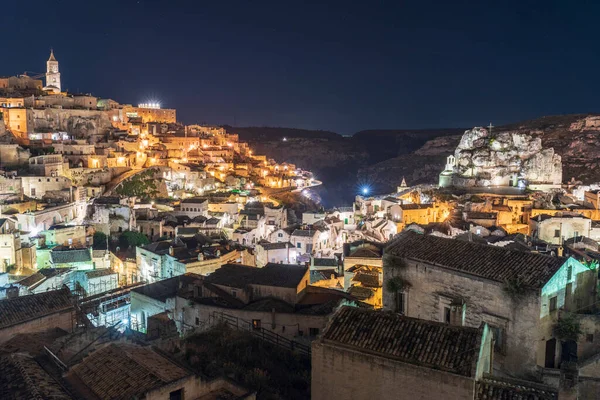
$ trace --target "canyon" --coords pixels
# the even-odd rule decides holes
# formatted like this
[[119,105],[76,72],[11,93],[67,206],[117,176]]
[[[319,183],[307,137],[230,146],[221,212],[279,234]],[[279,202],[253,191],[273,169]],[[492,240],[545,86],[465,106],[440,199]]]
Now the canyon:
[[[463,137],[468,128],[400,130],[371,130],[358,132],[351,136],[343,136],[332,132],[282,128],[250,128],[226,127],[261,153],[278,160],[292,162],[300,167],[312,170],[324,185],[316,190],[325,207],[350,204],[363,185],[368,185],[373,193],[383,193],[394,191],[404,177],[409,185],[422,184],[437,184],[439,174],[444,168],[447,156],[455,155]],[[529,164],[523,164],[524,172],[554,168],[558,156],[562,162],[562,181],[566,182],[574,178],[586,184],[600,181],[600,114],[572,114],[568,115],[549,116],[493,127],[494,141],[486,140],[489,147],[499,136],[498,145],[511,147],[510,151],[494,151],[495,156],[504,157],[510,153],[511,157],[521,153],[533,159]],[[540,149],[554,149],[552,154],[545,154],[540,160],[533,153],[530,146]],[[555,179],[559,171],[550,171],[554,178],[529,176],[532,181],[539,180]],[[464,148],[460,150],[467,160],[472,149]],[[484,156],[476,161],[486,163]],[[537,161],[542,163],[530,169]],[[519,146],[523,147],[520,153]]]

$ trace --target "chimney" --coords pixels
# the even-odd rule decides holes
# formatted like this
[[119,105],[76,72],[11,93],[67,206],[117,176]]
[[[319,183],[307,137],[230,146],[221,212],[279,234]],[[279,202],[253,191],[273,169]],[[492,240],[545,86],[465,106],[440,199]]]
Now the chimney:
[[195,298],[200,297],[200,288],[199,286],[195,284],[193,287],[193,294]]
[[19,297],[19,288],[11,284],[10,287],[8,287],[6,291],[6,295],[7,299],[13,299]]
[[563,250],[564,250],[563,246],[558,246],[557,251],[558,258],[559,257],[563,257]]
[[171,246],[169,248],[169,255],[172,256],[174,255],[174,248],[175,247]]

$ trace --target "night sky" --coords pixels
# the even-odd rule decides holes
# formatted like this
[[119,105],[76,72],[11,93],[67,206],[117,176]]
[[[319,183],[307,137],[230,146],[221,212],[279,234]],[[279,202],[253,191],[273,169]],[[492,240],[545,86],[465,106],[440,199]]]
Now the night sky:
[[84,92],[133,104],[156,99],[165,106],[178,109],[178,118],[185,123],[235,124],[239,126],[279,126],[331,130],[347,135],[363,129],[392,128],[467,127],[490,123],[499,124],[546,115],[599,111],[600,75],[600,2],[586,1],[411,1],[346,1],[335,3],[296,1],[129,1],[66,1],[47,0],[41,1],[3,1],[0,16],[0,75],[16,75],[25,71],[44,72],[50,47],[54,48],[60,66],[63,90]]

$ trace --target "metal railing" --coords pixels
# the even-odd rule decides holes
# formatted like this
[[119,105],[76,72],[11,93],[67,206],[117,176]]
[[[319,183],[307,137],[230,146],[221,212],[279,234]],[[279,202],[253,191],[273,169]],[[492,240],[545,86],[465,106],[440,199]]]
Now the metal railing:
[[278,334],[261,327],[257,327],[253,326],[252,322],[244,320],[234,316],[226,314],[222,312],[215,311],[210,315],[210,319],[209,323],[212,325],[219,323],[219,322],[224,323],[230,327],[235,329],[249,332],[255,337],[272,344],[290,351],[302,354],[310,358],[311,356],[311,347],[308,345],[294,341]]

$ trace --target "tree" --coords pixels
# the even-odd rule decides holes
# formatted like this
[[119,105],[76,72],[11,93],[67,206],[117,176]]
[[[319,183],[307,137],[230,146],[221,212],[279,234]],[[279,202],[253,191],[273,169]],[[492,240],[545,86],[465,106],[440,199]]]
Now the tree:
[[107,248],[107,235],[100,231],[96,231],[93,236],[93,249],[98,250],[106,250]]
[[580,322],[575,315],[569,313],[561,316],[553,327],[553,332],[556,337],[562,341],[573,341],[578,342],[579,336],[583,333]]
[[119,243],[122,249],[127,249],[131,247],[135,247],[142,246],[151,242],[149,240],[143,233],[132,231],[125,231],[120,235],[119,239]]

